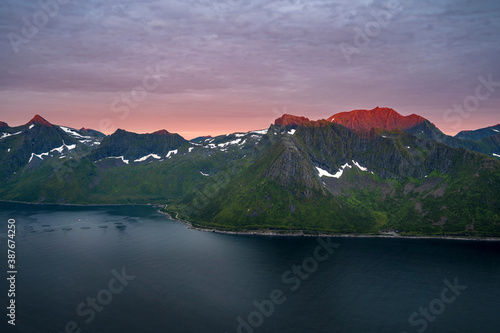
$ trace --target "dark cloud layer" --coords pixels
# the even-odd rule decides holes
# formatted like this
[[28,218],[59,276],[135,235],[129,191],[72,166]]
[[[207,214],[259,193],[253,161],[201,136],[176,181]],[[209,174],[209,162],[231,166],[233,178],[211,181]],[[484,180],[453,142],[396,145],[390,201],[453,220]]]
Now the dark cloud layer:
[[[474,1],[445,0],[437,1],[363,1],[289,0],[285,1],[235,0],[132,1],[128,0],[88,1],[70,1],[66,4],[59,4],[57,13],[42,26],[34,36],[17,45],[18,53],[12,45],[13,34],[23,37],[23,16],[30,22],[44,17],[37,14],[41,9],[39,1],[5,0],[0,3],[0,97],[5,101],[1,118],[12,118],[19,103],[16,95],[31,96],[50,101],[52,96],[65,96],[68,104],[75,95],[75,103],[89,98],[105,109],[116,94],[129,90],[145,79],[146,67],[158,68],[163,79],[161,85],[151,93],[150,103],[164,104],[166,111],[171,103],[202,112],[220,112],[232,116],[261,116],[266,122],[273,117],[272,108],[286,107],[308,116],[326,117],[335,112],[356,108],[367,108],[380,105],[393,107],[403,113],[418,112],[439,124],[444,111],[473,93],[480,75],[485,77],[491,74],[495,81],[500,81],[499,44],[500,24],[500,1]],[[500,100],[500,88],[483,102],[474,116],[484,122],[494,121]],[[203,110],[208,100],[214,105],[209,111]],[[57,0],[41,0],[49,5]]]

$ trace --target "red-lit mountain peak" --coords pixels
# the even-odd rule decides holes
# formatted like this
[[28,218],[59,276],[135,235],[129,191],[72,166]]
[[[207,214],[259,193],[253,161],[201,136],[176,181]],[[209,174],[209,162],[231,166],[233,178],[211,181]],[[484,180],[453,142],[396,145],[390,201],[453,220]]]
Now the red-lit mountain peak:
[[50,127],[54,126],[42,117],[39,115],[35,115],[35,117],[28,122],[27,125],[31,125],[36,124],[48,127]]
[[405,130],[416,126],[425,121],[425,118],[414,114],[407,116],[403,116],[391,108],[382,108],[376,107],[375,109],[369,110],[356,110],[348,112],[344,112],[338,113],[329,118],[328,121],[342,125],[355,130],[368,130],[372,128],[380,128],[391,131],[394,130]]
[[151,134],[160,135],[166,135],[170,134],[167,130],[163,129],[164,130],[160,130],[153,133]]
[[0,121],[0,128],[7,128],[10,126],[5,122]]
[[310,122],[308,118],[300,116],[296,116],[287,114],[285,114],[279,118],[275,120],[275,125],[278,126],[288,126],[299,125]]

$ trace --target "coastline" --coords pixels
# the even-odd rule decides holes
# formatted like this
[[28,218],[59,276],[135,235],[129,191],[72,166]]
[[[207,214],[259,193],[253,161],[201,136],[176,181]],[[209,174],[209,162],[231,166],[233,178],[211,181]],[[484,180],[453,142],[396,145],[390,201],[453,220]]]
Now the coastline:
[[23,204],[28,205],[47,206],[51,206],[49,205],[55,206],[86,207],[90,207],[123,206],[141,206],[160,207],[164,207],[164,205],[162,204],[154,204],[150,203],[142,204],[135,203],[117,204],[107,203],[109,204],[82,204],[60,203],[42,203],[26,202],[20,201],[4,200],[0,200],[0,203],[4,203]]
[[421,239],[452,240],[475,241],[481,241],[500,242],[500,237],[470,237],[448,236],[412,236],[390,235],[386,235],[382,234],[378,235],[348,234],[308,234],[303,232],[280,233],[274,232],[270,230],[240,231],[221,230],[214,228],[208,228],[194,227],[191,222],[176,217],[172,217],[170,214],[159,209],[158,212],[165,215],[170,219],[187,225],[189,229],[205,232],[209,232],[222,234],[235,235],[271,236],[302,237],[321,237],[344,238],[375,238],[398,239]]
[[486,237],[471,237],[449,236],[408,236],[393,234],[323,234],[308,234],[306,229],[299,232],[291,232],[281,233],[269,230],[235,231],[212,228],[194,227],[191,222],[181,219],[177,217],[173,217],[168,213],[161,210],[167,206],[160,204],[154,204],[150,203],[142,204],[129,203],[125,204],[80,204],[58,203],[34,203],[18,201],[0,200],[0,203],[9,203],[42,206],[55,206],[78,207],[112,207],[135,206],[143,206],[159,208],[157,212],[167,217],[168,219],[182,223],[188,226],[189,229],[205,232],[233,235],[274,236],[297,237],[325,237],[348,238],[375,238],[398,239],[429,239],[452,240],[475,241],[483,241],[500,242],[500,237],[484,236]]

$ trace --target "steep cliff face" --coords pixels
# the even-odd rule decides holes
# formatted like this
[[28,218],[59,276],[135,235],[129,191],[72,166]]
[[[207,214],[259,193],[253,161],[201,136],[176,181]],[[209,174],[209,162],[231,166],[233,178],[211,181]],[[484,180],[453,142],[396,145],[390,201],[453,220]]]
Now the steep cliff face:
[[[269,147],[259,159],[213,198],[205,208],[188,217],[204,225],[214,225],[240,229],[262,228],[323,230],[329,232],[377,232],[386,228],[394,228],[407,232],[438,234],[446,232],[458,234],[467,233],[471,220],[476,220],[476,233],[500,232],[500,218],[496,212],[500,207],[500,191],[494,190],[500,186],[500,162],[469,150],[456,148],[431,140],[421,139],[403,132],[380,133],[374,129],[360,132],[332,123],[319,126],[308,126],[310,122],[297,125],[295,131],[289,131],[291,124],[271,127],[267,134],[275,133],[268,140]],[[472,209],[468,190],[480,197],[477,208]]]
[[306,152],[302,146],[296,142],[293,136],[289,135],[283,135],[261,159],[256,162],[264,167],[262,176],[270,180],[275,182],[280,186],[287,189],[293,189],[297,195],[312,196],[311,190],[319,191],[323,191],[322,185]]
[[458,134],[454,137],[446,135],[428,120],[418,115],[413,114],[408,116],[402,116],[394,110],[389,108],[377,108],[370,110],[356,110],[348,112],[342,112],[332,116],[328,120],[359,132],[369,131],[376,128],[379,131],[396,132],[401,131],[415,136],[420,139],[428,139],[454,147],[460,147],[479,152],[491,156],[499,155],[500,150],[500,146],[497,141],[500,141],[500,125],[497,125],[475,131],[465,131]]

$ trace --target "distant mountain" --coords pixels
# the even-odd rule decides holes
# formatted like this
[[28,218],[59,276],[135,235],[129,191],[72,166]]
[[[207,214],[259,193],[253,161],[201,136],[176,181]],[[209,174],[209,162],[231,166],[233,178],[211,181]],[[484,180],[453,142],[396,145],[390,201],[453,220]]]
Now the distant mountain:
[[344,112],[338,113],[328,118],[327,120],[333,123],[339,124],[354,130],[369,130],[372,128],[380,128],[388,131],[401,130],[406,130],[417,126],[425,122],[427,120],[420,116],[414,114],[407,116],[403,116],[392,109],[388,108],[382,108],[376,107],[375,109],[369,110],[356,110],[348,112]]
[[73,128],[62,126],[57,126],[78,142],[91,147],[98,146],[106,135],[98,131],[91,129],[87,129],[83,128],[79,130]]
[[[120,130],[104,139],[102,145],[97,141],[87,142],[89,134],[99,135],[99,132],[91,130],[77,130],[67,127],[54,125],[53,129],[58,130],[75,141],[76,146],[69,151],[62,149],[60,154],[58,150],[34,158],[28,163],[29,156],[18,169],[7,173],[0,189],[0,199],[33,202],[78,203],[163,203],[188,197],[191,192],[216,179],[225,179],[238,173],[242,166],[251,163],[258,152],[254,148],[265,135],[267,130],[252,131],[206,138],[199,142],[188,142],[176,134],[163,130],[150,134],[137,134]],[[0,150],[3,142],[0,138]],[[94,135],[93,140],[98,140]]]
[[186,140],[177,134],[162,130],[147,134],[136,134],[121,129],[108,136],[91,129],[77,129],[52,124],[38,115],[25,125],[14,127],[0,126],[0,199],[30,202],[95,204],[130,203],[146,203],[167,204],[167,212],[193,222],[195,226],[225,230],[270,230],[280,232],[377,234],[391,229],[407,235],[500,235],[500,134],[485,136],[478,140],[462,139],[447,136],[426,119],[414,115],[405,117],[388,108],[371,110],[361,110],[335,115],[329,120],[310,120],[305,117],[285,115],[277,119],[268,129]]
[[211,139],[213,137],[209,135],[207,136],[202,136],[191,139],[190,142],[196,143],[200,143],[207,139]]
[[24,125],[13,127],[4,127],[0,129],[0,152],[4,152],[0,156],[0,179],[5,179],[10,177],[25,168],[34,169],[41,165],[43,161],[54,158],[59,159],[72,158],[87,154],[92,146],[98,145],[102,139],[103,134],[93,130],[86,131],[86,135],[81,134],[76,130],[66,127],[54,125],[39,115],[37,115]]
[[36,164],[51,156],[57,155],[62,156],[66,153],[76,148],[77,141],[72,138],[59,128],[53,125],[39,115],[37,115],[26,124],[21,126],[15,127],[2,128],[0,132],[0,150],[2,153],[0,156],[0,177],[4,179],[25,166],[32,163]]
[[99,138],[103,138],[107,136],[103,133],[96,130],[85,128],[81,128],[82,129],[78,130],[78,133],[83,136],[89,136]]
[[342,125],[351,129],[358,131],[367,131],[375,128],[378,132],[389,131],[387,132],[402,131],[411,134],[423,139],[429,139],[453,145],[453,139],[442,132],[432,123],[428,120],[418,115],[413,114],[408,116],[403,116],[391,108],[381,108],[377,107],[371,110],[357,110],[346,112],[340,112],[328,118],[330,122]]
[[0,121],[0,128],[7,128],[10,126],[5,122]]
[[470,132],[461,132],[462,134],[452,137],[445,134],[430,121],[420,116],[414,114],[407,116],[403,116],[394,110],[389,108],[377,108],[370,110],[357,110],[338,113],[328,118],[328,121],[339,124],[357,131],[367,131],[371,129],[376,129],[380,132],[385,131],[389,132],[400,131],[413,135],[421,139],[427,139],[446,144],[452,147],[459,147],[483,153],[484,154],[497,157],[500,151],[500,135],[497,139],[493,136],[500,133],[495,132],[500,125],[493,126],[488,128]]
[[149,134],[138,134],[119,129],[111,135],[105,138],[100,145],[90,156],[93,160],[102,160],[108,158],[119,158],[126,163],[125,161],[133,160],[144,158],[152,158],[161,159],[166,158],[168,154],[177,154],[177,150],[189,142],[177,134],[172,134],[164,130]]
[[475,130],[462,131],[455,135],[455,138],[463,140],[480,140],[490,136],[497,135],[500,133],[500,124],[497,124],[497,125]]
[[333,123],[317,126],[297,125],[296,131],[289,131],[289,122],[287,126],[271,126],[266,135],[267,139],[259,144],[262,154],[226,186],[211,196],[207,204],[194,210],[191,202],[202,201],[203,195],[196,196],[190,201],[167,207],[167,211],[193,222],[198,227],[238,230],[270,229],[279,232],[287,230],[304,231],[308,233],[377,233],[388,229],[400,231],[407,234],[462,235],[500,235],[500,162],[481,154],[460,148],[453,148],[441,143],[400,132],[380,134],[375,129],[359,132]]

